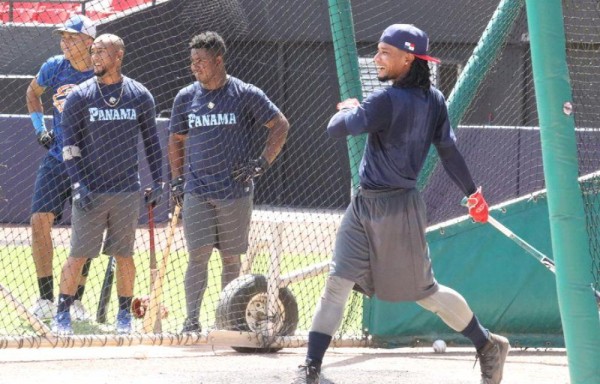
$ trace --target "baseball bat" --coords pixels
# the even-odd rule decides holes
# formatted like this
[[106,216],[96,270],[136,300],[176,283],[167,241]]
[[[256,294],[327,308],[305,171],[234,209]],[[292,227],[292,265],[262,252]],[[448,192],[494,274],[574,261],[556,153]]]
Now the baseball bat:
[[40,336],[50,335],[51,330],[47,325],[29,311],[7,288],[0,284],[0,291],[5,300],[16,310],[17,314],[29,322],[36,334]]
[[143,326],[144,333],[151,333],[155,328],[157,320],[160,316],[160,311],[163,289],[163,283],[171,247],[176,229],[178,219],[181,209],[181,205],[175,205],[174,211],[170,222],[166,245],[163,251],[162,260],[156,278],[152,287],[148,304],[148,310],[144,317]]
[[116,265],[116,259],[112,256],[110,256],[101,290],[100,295],[97,312],[96,321],[99,323],[106,323],[107,317],[108,306],[110,301],[114,276]]
[[555,273],[555,265],[554,261],[546,256],[538,250],[498,221],[490,215],[488,218],[488,222],[494,227],[507,237],[513,241],[536,259],[549,270],[553,273]]
[[[517,235],[505,226],[490,215],[488,218],[488,222],[502,233],[507,237],[513,241],[536,259],[550,271],[555,274],[556,273],[555,262],[551,259],[546,256],[524,240]],[[598,303],[600,304],[600,293],[592,287],[595,296]]]
[[[151,287],[155,285],[158,273],[157,264],[155,244],[155,226],[153,206],[152,204],[147,204],[148,212],[148,222],[149,240],[150,278],[150,285]],[[161,317],[159,314],[156,319],[154,326],[154,333],[161,333],[162,330]]]

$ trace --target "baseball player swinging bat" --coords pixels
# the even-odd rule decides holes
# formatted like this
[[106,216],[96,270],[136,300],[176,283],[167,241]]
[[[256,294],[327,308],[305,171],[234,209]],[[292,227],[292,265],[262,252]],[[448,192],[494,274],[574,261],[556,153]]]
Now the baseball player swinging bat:
[[176,204],[171,221],[169,225],[169,229],[166,246],[163,251],[163,255],[161,265],[157,272],[156,277],[152,285],[147,310],[144,317],[143,326],[144,333],[150,333],[154,331],[161,315],[161,305],[164,279],[171,247],[173,240],[179,216],[182,207]]

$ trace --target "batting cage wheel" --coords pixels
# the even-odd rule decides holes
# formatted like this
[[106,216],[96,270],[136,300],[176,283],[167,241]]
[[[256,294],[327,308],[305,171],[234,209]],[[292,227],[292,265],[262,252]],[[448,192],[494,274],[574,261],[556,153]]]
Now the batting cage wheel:
[[[288,336],[294,333],[298,324],[298,307],[294,296],[288,288],[280,288],[277,300],[276,313],[268,314],[268,300],[267,281],[264,275],[243,275],[231,282],[221,293],[216,312],[216,328],[223,330],[246,331],[268,334],[269,325],[272,326],[272,336]],[[283,348],[262,348],[240,347],[231,346],[235,350],[242,353],[275,353]]]

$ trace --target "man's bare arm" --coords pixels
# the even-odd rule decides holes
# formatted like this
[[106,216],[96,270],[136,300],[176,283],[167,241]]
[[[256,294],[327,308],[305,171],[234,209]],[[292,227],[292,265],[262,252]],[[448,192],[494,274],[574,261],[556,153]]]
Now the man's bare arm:
[[263,151],[262,156],[267,160],[269,164],[272,164],[281,151],[286,141],[289,129],[289,123],[285,116],[280,113],[264,125],[269,129],[269,131],[265,147]]
[[171,171],[171,178],[175,179],[183,175],[185,152],[185,142],[188,135],[184,135],[172,133],[169,135],[168,146],[168,153],[169,163]]
[[41,96],[44,92],[45,88],[41,86],[37,83],[37,78],[34,78],[30,83],[27,89],[26,94],[26,102],[27,108],[29,113],[40,112],[38,113],[43,113],[43,106]]

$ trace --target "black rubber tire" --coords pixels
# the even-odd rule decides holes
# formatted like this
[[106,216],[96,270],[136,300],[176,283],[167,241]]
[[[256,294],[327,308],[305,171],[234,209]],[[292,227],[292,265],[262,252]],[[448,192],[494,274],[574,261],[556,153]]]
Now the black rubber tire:
[[[253,331],[260,332],[260,323],[265,320],[258,317],[266,312],[267,279],[262,275],[244,275],[231,282],[221,293],[216,312],[216,329],[239,331]],[[279,289],[278,311],[275,321],[276,325],[275,336],[286,336],[293,335],[298,325],[298,308],[297,303],[291,291],[287,288]],[[283,348],[265,348],[231,347],[237,351],[243,353],[275,353]]]

